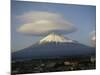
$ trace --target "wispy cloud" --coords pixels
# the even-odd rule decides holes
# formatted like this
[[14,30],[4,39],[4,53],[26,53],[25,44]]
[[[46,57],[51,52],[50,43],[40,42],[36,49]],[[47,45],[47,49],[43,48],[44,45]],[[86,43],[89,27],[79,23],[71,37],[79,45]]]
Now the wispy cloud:
[[93,31],[89,34],[91,34],[91,42],[93,47],[95,47],[96,43],[96,33],[97,32]]
[[22,22],[23,20],[23,24],[16,30],[19,32],[24,34],[39,35],[47,35],[47,34],[52,32],[66,34],[64,33],[69,33],[73,32],[77,30],[77,28],[73,26],[74,25],[65,20],[63,16],[61,14],[49,12],[37,11],[31,11],[33,12],[28,12],[23,14],[19,16],[17,16],[17,19],[21,20]]

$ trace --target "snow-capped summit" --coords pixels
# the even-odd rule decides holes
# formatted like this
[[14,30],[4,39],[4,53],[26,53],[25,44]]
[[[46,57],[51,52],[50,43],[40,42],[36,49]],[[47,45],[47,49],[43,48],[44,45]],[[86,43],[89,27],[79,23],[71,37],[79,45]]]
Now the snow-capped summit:
[[74,42],[74,41],[68,38],[65,38],[64,36],[53,33],[52,33],[48,35],[47,36],[40,40],[40,45],[41,43],[52,42],[57,42],[55,43],[60,42]]
[[30,46],[26,48],[20,50],[16,52],[13,52],[12,55],[12,60],[27,60],[38,59],[47,58],[45,59],[49,58],[48,59],[61,57],[61,58],[66,56],[67,57],[72,57],[70,58],[74,57],[78,57],[76,56],[82,57],[80,56],[84,57],[83,56],[87,57],[85,56],[89,57],[93,55],[95,55],[95,47],[90,47],[83,44],[77,42],[77,41],[69,39],[70,38],[66,38],[61,35],[55,34],[56,33],[52,33],[50,34],[41,40],[37,42],[37,43]]

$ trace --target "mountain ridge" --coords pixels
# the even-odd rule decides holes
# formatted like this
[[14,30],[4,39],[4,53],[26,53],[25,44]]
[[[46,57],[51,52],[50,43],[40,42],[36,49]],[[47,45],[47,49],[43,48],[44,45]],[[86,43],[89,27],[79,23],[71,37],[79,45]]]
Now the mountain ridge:
[[[59,37],[61,39],[64,37],[62,36],[58,36],[60,35],[54,34],[50,34],[50,35],[49,34],[45,40],[43,37],[42,42],[40,42],[41,40],[34,44],[28,47],[16,52],[12,53],[12,59],[16,60],[17,59],[23,59],[21,60],[26,59],[33,59],[48,58],[54,58],[66,56],[66,57],[70,57],[83,56],[90,56],[95,55],[95,48],[91,47],[85,45],[72,40],[67,38],[67,42],[65,38],[63,40],[58,40],[60,39],[56,40],[55,38],[57,38]],[[50,36],[53,35],[53,38],[55,39],[52,39],[48,41],[48,36]],[[54,36],[56,35],[56,37]],[[70,40],[72,41],[69,41]]]

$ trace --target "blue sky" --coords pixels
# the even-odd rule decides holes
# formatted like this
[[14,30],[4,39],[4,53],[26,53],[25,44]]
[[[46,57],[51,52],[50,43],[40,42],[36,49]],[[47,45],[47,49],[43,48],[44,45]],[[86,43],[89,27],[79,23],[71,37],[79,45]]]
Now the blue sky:
[[58,13],[64,16],[64,20],[65,19],[73,24],[77,29],[77,31],[72,33],[66,34],[63,36],[67,36],[71,38],[72,39],[77,40],[77,41],[86,45],[91,45],[90,40],[90,33],[94,31],[95,31],[96,21],[96,8],[95,6],[77,5],[63,4],[47,3],[30,2],[16,1],[12,1],[11,8],[11,35],[12,33],[11,38],[11,49],[12,47],[13,51],[15,51],[25,48],[31,45],[32,44],[33,44],[40,39],[44,37],[40,36],[36,36],[24,35],[17,32],[16,29],[18,29],[23,23],[24,22],[19,20],[15,17],[21,15],[22,15],[27,12],[34,11],[40,11],[47,12]]

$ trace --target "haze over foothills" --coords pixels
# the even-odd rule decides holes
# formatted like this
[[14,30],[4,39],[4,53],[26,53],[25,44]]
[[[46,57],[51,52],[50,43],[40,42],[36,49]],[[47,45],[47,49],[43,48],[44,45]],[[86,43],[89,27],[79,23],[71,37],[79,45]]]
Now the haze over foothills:
[[95,36],[96,14],[96,7],[94,6],[88,6],[78,5],[62,4],[48,3],[30,2],[12,1],[11,10],[12,8],[11,13],[12,13],[11,16],[11,34],[12,42],[11,40],[12,49],[12,53],[13,51],[17,51],[19,50],[27,47],[34,43],[40,39],[53,32],[63,34],[61,35],[67,36],[72,39],[77,41],[86,45],[93,46],[95,46]]

